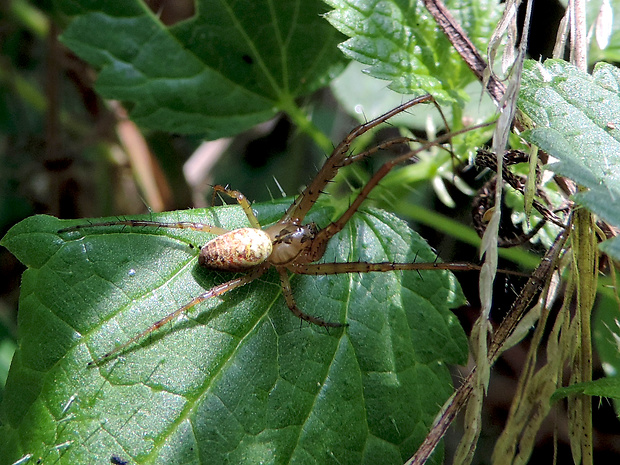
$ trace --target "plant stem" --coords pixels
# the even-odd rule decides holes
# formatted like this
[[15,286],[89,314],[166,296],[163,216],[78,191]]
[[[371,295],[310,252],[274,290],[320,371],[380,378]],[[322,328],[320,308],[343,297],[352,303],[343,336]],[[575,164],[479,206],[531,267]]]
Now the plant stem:
[[[461,27],[454,19],[444,4],[439,0],[423,0],[424,5],[446,35],[455,49],[476,76],[480,82],[485,82],[484,72],[488,67],[486,61],[481,55]],[[505,91],[505,86],[491,74],[485,87],[494,101],[497,105],[501,101]]]
[[332,151],[333,147],[331,140],[315,126],[307,113],[300,109],[292,99],[288,98],[281,100],[279,107],[286,113],[300,130],[311,137],[314,142],[327,154],[328,154]]

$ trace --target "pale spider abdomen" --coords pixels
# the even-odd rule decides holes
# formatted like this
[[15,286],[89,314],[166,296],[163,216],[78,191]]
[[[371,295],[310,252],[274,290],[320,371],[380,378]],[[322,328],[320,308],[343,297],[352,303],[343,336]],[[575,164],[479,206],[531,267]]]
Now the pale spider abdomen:
[[201,249],[198,261],[200,265],[210,269],[235,272],[246,271],[256,266],[261,264],[268,259],[272,252],[272,241],[268,234],[262,230],[253,228],[240,228],[218,236],[206,243]]

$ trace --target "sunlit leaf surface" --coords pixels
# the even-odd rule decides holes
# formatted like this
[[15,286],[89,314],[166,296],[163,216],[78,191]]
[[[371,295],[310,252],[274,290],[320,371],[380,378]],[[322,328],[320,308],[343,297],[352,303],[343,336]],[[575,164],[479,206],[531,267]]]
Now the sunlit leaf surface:
[[[429,93],[443,103],[464,102],[467,98],[464,87],[474,80],[474,76],[459,56],[448,39],[428,12],[421,1],[415,2],[400,0],[324,0],[334,9],[326,16],[331,24],[349,38],[339,46],[348,57],[369,66],[366,71],[374,77],[391,81],[389,87],[397,92],[418,95]],[[472,41],[482,49],[487,45],[489,37],[499,18],[501,7],[493,0],[470,2],[458,0],[445,2],[454,16],[468,34]]]
[[[1,464],[9,464],[29,454],[45,463],[108,463],[112,456],[135,463],[345,463],[400,464],[416,450],[438,409],[453,390],[446,363],[463,363],[466,358],[466,337],[450,309],[464,302],[456,279],[448,272],[404,272],[292,278],[294,294],[302,310],[327,320],[346,322],[349,327],[329,330],[302,323],[286,308],[274,270],[253,283],[207,302],[97,368],[87,368],[87,363],[118,345],[211,286],[231,278],[230,274],[207,272],[197,267],[197,247],[212,236],[185,230],[106,227],[59,234],[58,229],[75,223],[37,215],[15,226],[1,242],[29,268],[24,274],[19,311],[20,339],[6,388],[0,434]],[[325,261],[414,261],[432,261],[435,257],[424,241],[393,216],[376,209],[355,216],[344,231],[330,242]],[[151,216],[156,221],[205,221],[228,228],[248,225],[239,207],[235,206],[206,210],[181,211]],[[261,222],[267,225],[280,217],[287,203],[256,205]],[[328,212],[318,209],[312,219],[324,226],[329,220]]]
[[[616,67],[600,62],[591,76],[560,60],[548,60],[543,64],[531,60],[526,63],[519,103],[522,110],[538,125],[526,135],[532,142],[560,161],[550,165],[550,169],[575,181],[587,190],[575,196],[577,201],[616,227],[620,227],[620,73]],[[603,243],[602,248],[616,258],[620,258],[620,242],[615,239]]]

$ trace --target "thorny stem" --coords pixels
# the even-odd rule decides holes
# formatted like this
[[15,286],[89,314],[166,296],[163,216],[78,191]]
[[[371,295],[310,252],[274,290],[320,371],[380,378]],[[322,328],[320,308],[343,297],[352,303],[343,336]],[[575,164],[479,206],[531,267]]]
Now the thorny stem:
[[312,181],[296,199],[280,222],[292,222],[296,224],[300,224],[315,202],[318,194],[324,190],[328,182],[334,178],[348,154],[352,142],[361,135],[397,114],[419,103],[431,102],[436,104],[432,96],[428,95],[423,96],[413,99],[374,119],[353,129],[347,136],[334,150]]
[[[575,359],[573,363],[573,376],[575,383],[592,381],[592,348],[591,329],[592,311],[596,296],[598,268],[597,240],[595,230],[595,223],[591,213],[585,209],[576,209],[575,214],[574,230],[572,236],[574,254],[572,274],[576,277],[577,287],[577,314],[574,318],[579,319],[580,333],[580,339]],[[579,428],[579,438],[581,442],[581,454],[584,465],[592,464],[593,460],[592,426],[592,403],[589,396],[581,396],[573,400],[575,407],[582,411],[576,414],[578,419],[581,415],[581,425],[573,425]]]
[[[461,27],[454,19],[451,14],[445,6],[440,0],[423,0],[424,4],[426,8],[446,35],[456,50],[468,66],[476,76],[480,82],[484,82],[485,77],[484,74],[488,67],[488,65]],[[498,80],[491,74],[488,80],[486,87],[497,106],[502,99],[506,89],[503,83]]]
[[577,67],[584,72],[587,72],[587,38],[586,21],[585,0],[575,0],[570,2],[571,13],[574,19],[571,22],[572,27],[571,32],[571,40],[572,44],[571,51],[571,61],[574,62]]
[[[555,267],[567,237],[566,230],[562,230],[555,240],[538,267],[533,273],[515,301],[509,313],[495,332],[489,346],[488,357],[489,365],[493,365],[501,353],[504,344],[528,309],[535,297],[550,277]],[[443,437],[460,410],[467,402],[473,391],[476,378],[477,367],[475,366],[460,386],[446,403],[438,415],[429,433],[414,456],[405,465],[423,465],[428,459],[438,443]]]

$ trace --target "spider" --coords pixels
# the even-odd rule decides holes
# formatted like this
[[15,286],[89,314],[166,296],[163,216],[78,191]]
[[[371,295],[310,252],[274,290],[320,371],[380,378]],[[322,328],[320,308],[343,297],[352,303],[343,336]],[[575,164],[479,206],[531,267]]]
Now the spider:
[[324,255],[328,242],[341,231],[381,179],[396,165],[415,158],[416,154],[433,146],[440,146],[452,136],[473,129],[469,128],[442,136],[431,142],[422,142],[418,148],[396,157],[387,162],[374,174],[341,216],[320,230],[315,223],[304,224],[304,219],[327,185],[335,176],[339,169],[366,158],[385,148],[414,141],[407,137],[401,137],[384,142],[368,150],[355,154],[350,153],[350,146],[356,138],[396,115],[420,103],[431,103],[438,109],[447,127],[444,115],[432,96],[425,95],[406,102],[376,118],[354,128],[335,149],[311,182],[288,208],[282,218],[272,225],[262,228],[247,199],[241,192],[221,186],[214,186],[214,193],[221,193],[235,199],[244,211],[251,226],[230,231],[210,224],[191,222],[161,222],[129,219],[116,221],[77,225],[61,229],[58,233],[67,233],[90,228],[116,226],[181,229],[188,229],[217,235],[200,248],[198,263],[205,268],[222,271],[244,273],[209,289],[191,300],[131,338],[88,364],[91,368],[111,358],[202,302],[245,285],[261,277],[269,268],[274,267],[279,275],[282,292],[288,308],[302,321],[326,328],[346,327],[346,322],[325,321],[319,317],[308,314],[298,307],[291,288],[289,273],[308,275],[332,275],[336,274],[438,269],[461,270],[480,270],[479,266],[466,263],[399,263],[391,262],[371,263],[363,262],[317,263]]

